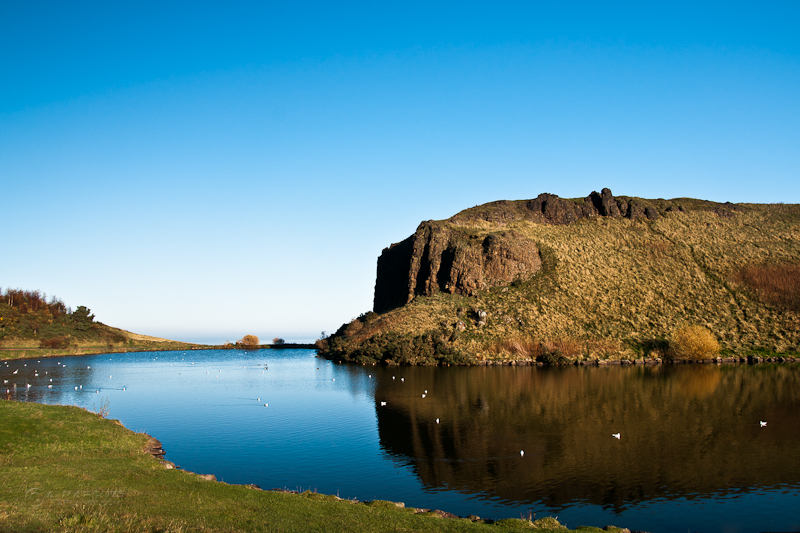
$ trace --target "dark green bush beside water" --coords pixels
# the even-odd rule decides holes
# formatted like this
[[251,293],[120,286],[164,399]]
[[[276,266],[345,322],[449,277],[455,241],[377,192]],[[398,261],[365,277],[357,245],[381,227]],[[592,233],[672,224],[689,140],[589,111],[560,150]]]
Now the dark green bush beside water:
[[350,362],[364,365],[377,363],[403,365],[458,365],[469,364],[471,358],[455,349],[449,341],[449,333],[434,330],[417,335],[390,333],[376,335],[367,339],[355,347],[345,341],[339,332],[318,342],[319,354],[331,360]]

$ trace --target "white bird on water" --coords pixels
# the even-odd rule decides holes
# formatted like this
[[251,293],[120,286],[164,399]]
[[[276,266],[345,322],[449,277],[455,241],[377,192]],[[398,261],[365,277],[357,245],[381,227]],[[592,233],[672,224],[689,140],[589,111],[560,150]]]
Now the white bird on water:
[[525,450],[520,450],[519,454],[520,454],[521,457],[523,457],[525,452],[523,451]]
[[422,399],[423,397],[423,400],[426,396],[427,395],[423,393],[421,396]]
[[762,428],[767,426],[767,422],[765,421],[760,421],[759,424],[760,422],[760,427],[762,427]]
[[435,419],[436,424],[439,424],[440,423],[440,419],[438,418]]
[[264,407],[269,407],[269,403],[264,403]]
[[614,438],[620,440],[621,438],[621,433],[615,433],[611,435]]
[[380,406],[386,406],[387,404],[387,402],[385,401],[381,401],[380,404]]

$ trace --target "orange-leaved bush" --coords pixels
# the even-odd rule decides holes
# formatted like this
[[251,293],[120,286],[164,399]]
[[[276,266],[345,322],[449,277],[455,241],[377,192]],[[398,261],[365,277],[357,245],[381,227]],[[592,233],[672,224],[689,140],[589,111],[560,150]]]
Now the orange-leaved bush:
[[720,350],[720,346],[716,338],[710,330],[702,326],[696,325],[688,325],[679,328],[673,333],[669,340],[669,346],[673,356],[680,359],[700,359],[713,357],[718,354]]
[[244,348],[254,348],[259,346],[259,340],[257,336],[253,335],[245,335],[242,339],[237,342],[237,345]]

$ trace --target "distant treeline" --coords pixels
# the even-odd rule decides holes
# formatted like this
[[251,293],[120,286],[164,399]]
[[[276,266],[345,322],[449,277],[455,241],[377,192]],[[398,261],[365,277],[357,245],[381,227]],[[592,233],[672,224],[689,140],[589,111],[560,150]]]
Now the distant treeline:
[[0,297],[4,304],[23,313],[32,312],[48,311],[53,316],[69,314],[71,310],[67,308],[63,301],[55,297],[51,297],[48,302],[47,295],[38,291],[32,291],[16,289],[7,289],[4,291],[0,291]]
[[96,331],[94,317],[89,308],[80,306],[73,310],[65,305],[63,301],[55,297],[48,298],[47,295],[37,290],[8,289],[0,290],[0,339],[38,339],[44,348],[65,348],[78,339],[87,339],[100,336],[117,341],[125,339],[119,335]]

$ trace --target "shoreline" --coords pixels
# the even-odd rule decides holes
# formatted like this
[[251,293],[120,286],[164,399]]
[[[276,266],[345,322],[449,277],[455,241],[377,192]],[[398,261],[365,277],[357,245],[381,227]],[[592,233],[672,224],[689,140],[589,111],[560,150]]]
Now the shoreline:
[[548,368],[574,366],[589,367],[634,366],[706,365],[735,365],[744,364],[751,365],[769,363],[773,364],[800,363],[800,354],[785,354],[734,356],[693,359],[648,358],[626,359],[573,359],[554,365],[532,359],[476,359],[464,364],[399,365],[380,361],[368,363],[359,363],[338,358],[326,357],[314,344],[298,343],[285,343],[283,344],[266,344],[251,348],[221,345],[191,345],[181,348],[169,347],[161,348],[149,346],[140,348],[134,347],[117,350],[101,350],[92,348],[76,353],[55,353],[33,354],[27,357],[2,357],[3,352],[34,350],[44,350],[40,348],[10,347],[0,347],[0,361],[10,362],[40,358],[73,357],[94,355],[151,352],[166,352],[220,350],[276,350],[299,349],[315,350],[317,357],[339,364],[343,363],[355,366],[427,366],[450,367],[530,366]]
[[[134,432],[115,419],[108,419],[81,407],[4,400],[0,405],[7,423],[14,427],[22,423],[28,428],[35,426],[35,435],[22,433],[14,440],[19,462],[51,465],[42,470],[12,464],[9,472],[25,490],[7,486],[0,488],[0,501],[6,502],[5,512],[0,512],[0,528],[45,530],[62,529],[66,525],[88,524],[97,529],[122,531],[148,529],[169,530],[173,529],[295,531],[334,529],[352,531],[439,531],[444,528],[450,531],[570,531],[551,516],[534,520],[518,518],[484,519],[474,515],[460,517],[443,510],[408,507],[402,502],[383,500],[362,501],[308,491],[301,492],[284,489],[264,489],[252,484],[233,484],[217,480],[213,474],[201,474],[180,468],[164,458],[165,452],[160,441],[148,434]],[[601,528],[581,526],[580,531],[605,531],[626,532],[630,530],[611,526]],[[75,489],[72,472],[76,467],[83,472],[80,491]],[[42,435],[59,444],[57,451],[41,446]],[[60,493],[73,496],[65,499],[52,498]],[[54,419],[66,425],[54,428]],[[98,465],[98,453],[106,463]],[[446,527],[440,520],[447,518]]]
[[[369,506],[376,503],[393,505],[399,509],[405,509],[416,514],[429,513],[434,514],[442,518],[455,519],[466,519],[471,521],[490,525],[506,519],[483,519],[476,515],[461,516],[442,510],[411,507],[406,507],[405,503],[391,500],[359,500],[355,498],[342,498],[337,495],[320,493],[309,490],[301,492],[297,490],[273,488],[265,489],[255,484],[248,483],[238,484],[218,480],[214,474],[203,474],[185,469],[166,458],[166,453],[161,442],[150,434],[142,432],[149,439],[145,447],[145,451],[161,463],[168,470],[177,470],[198,476],[203,479],[217,483],[245,487],[257,491],[300,495],[305,494],[313,494],[333,499],[337,501],[345,501],[349,503]],[[129,431],[133,432],[117,419],[108,419]],[[96,414],[86,409],[79,407],[92,414]]]
[[551,364],[533,359],[491,359],[475,360],[464,364],[444,363],[410,365],[379,361],[360,363],[344,359],[326,356],[318,352],[317,356],[338,364],[347,364],[357,366],[379,366],[392,367],[396,366],[415,367],[473,367],[512,366],[552,368],[576,366],[587,367],[636,366],[706,365],[735,365],[744,364],[751,365],[769,363],[775,364],[792,363],[800,363],[800,355],[792,354],[752,355],[733,357],[721,357],[694,359],[647,358],[629,359],[580,359],[567,360],[559,364]]

